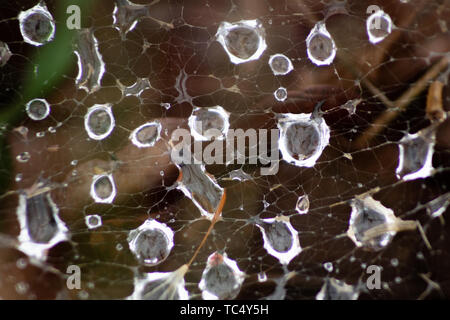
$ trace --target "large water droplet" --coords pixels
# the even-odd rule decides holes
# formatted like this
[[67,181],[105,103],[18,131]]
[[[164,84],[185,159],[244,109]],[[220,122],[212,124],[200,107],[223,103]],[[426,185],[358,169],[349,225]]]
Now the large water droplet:
[[267,47],[265,40],[265,32],[261,23],[257,20],[243,20],[235,23],[222,22],[218,29],[216,36],[217,41],[221,44],[228,55],[232,63],[237,64],[259,59]]
[[27,114],[32,120],[39,121],[45,119],[50,113],[50,106],[46,100],[44,99],[33,99],[26,104],[26,110]]
[[378,43],[385,39],[392,31],[392,21],[389,15],[382,10],[378,10],[368,17],[366,24],[367,32],[370,42],[374,44]]
[[375,237],[366,237],[366,232],[378,226],[393,224],[397,221],[392,210],[383,206],[380,202],[375,200],[370,195],[363,195],[362,197],[358,196],[352,200],[351,205],[352,209],[347,234],[354,242],[359,247],[363,246],[369,249],[375,250],[379,250],[388,245],[397,232],[394,231],[384,232]]
[[333,62],[336,55],[336,47],[335,43],[327,29],[325,23],[322,21],[317,23],[311,31],[306,40],[307,48],[307,53],[310,60],[315,64],[319,66],[325,65],[329,65]]
[[271,219],[263,219],[262,222],[257,224],[262,233],[264,242],[264,247],[268,253],[278,259],[281,264],[289,264],[290,261],[301,252],[301,248],[297,231],[292,226],[288,218],[283,216],[279,216]]
[[200,141],[208,141],[214,139],[222,140],[226,135],[228,131],[229,127],[229,113],[225,111],[221,106],[215,106],[217,107],[205,108],[195,108],[190,116],[188,121],[191,133],[195,140]]
[[149,122],[140,126],[133,131],[130,136],[132,143],[136,146],[140,148],[147,147],[151,147],[160,139],[160,135],[162,127],[160,123],[155,121],[156,122]]
[[169,255],[171,250],[174,245],[173,238],[174,234],[172,230],[164,224],[161,223],[155,220],[149,219],[136,229],[131,231],[128,237],[128,241],[130,249],[135,255],[138,260],[145,265],[152,266],[159,264],[165,260]]
[[296,204],[296,211],[300,214],[305,214],[308,212],[310,203],[308,195],[303,195],[299,197]]
[[139,20],[145,17],[149,14],[148,6],[146,5],[135,4],[130,1],[126,0],[116,0],[114,9],[113,14],[113,24],[116,29],[120,31],[123,36],[134,29]]
[[25,11],[20,12],[18,17],[20,26],[20,30],[24,41],[32,45],[36,46],[40,46],[45,44],[53,40],[55,32],[55,24],[54,20],[52,16],[43,2],[42,2],[31,8]]
[[415,134],[408,134],[399,141],[399,159],[398,166],[396,170],[397,177],[405,181],[428,177],[433,171],[432,161],[435,142],[435,131],[427,128]]
[[68,230],[65,225],[60,219],[58,215],[59,210],[56,205],[52,200],[49,191],[51,190],[42,183],[38,183],[19,196],[19,205],[17,209],[17,214],[20,225],[21,231],[18,238],[20,244],[19,248],[27,254],[41,260],[45,260],[47,250],[56,244],[67,239],[67,234]]
[[97,140],[101,140],[105,138],[110,135],[113,130],[115,126],[115,119],[112,112],[111,105],[109,104],[102,105],[96,104],[88,109],[88,111],[85,116],[85,129],[91,139]]
[[270,57],[269,62],[268,62],[274,75],[285,75],[292,71],[293,70],[293,66],[291,61],[289,58],[282,54],[275,54]]
[[288,95],[286,88],[282,87],[281,87],[274,91],[274,96],[276,100],[282,102],[286,100]]
[[105,64],[99,50],[98,42],[94,35],[92,30],[88,29],[83,29],[78,32],[78,36],[75,45],[74,53],[77,57],[78,61],[78,69],[79,71],[76,79],[76,83],[80,89],[82,89],[89,93],[92,93],[96,91],[100,88],[102,78],[105,72]]
[[239,292],[245,277],[245,274],[238,267],[236,261],[229,259],[225,253],[222,255],[216,251],[208,257],[207,266],[203,272],[199,286],[200,290],[202,290],[202,296],[204,300],[229,299],[234,299]]
[[280,137],[279,146],[284,160],[299,166],[306,167],[310,167],[314,166],[316,162],[329,142],[330,134],[330,130],[324,119],[319,117],[313,119],[310,114],[285,114],[279,119],[278,126],[281,132]]

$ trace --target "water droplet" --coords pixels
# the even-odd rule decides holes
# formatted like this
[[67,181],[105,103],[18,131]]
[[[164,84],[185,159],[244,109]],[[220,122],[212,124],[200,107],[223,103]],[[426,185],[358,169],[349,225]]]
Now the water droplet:
[[20,12],[18,17],[20,26],[20,30],[24,41],[32,45],[36,46],[40,46],[45,44],[53,40],[55,32],[55,24],[54,20],[52,16],[43,2],[42,2],[31,8],[25,11]]
[[32,120],[39,121],[44,119],[49,115],[50,111],[50,106],[46,100],[44,99],[33,99],[26,104],[26,111],[28,115]]
[[316,300],[357,300],[359,293],[357,289],[353,286],[347,284],[340,280],[332,278],[327,278],[320,291],[316,296]]
[[299,197],[296,204],[296,211],[300,214],[305,214],[308,212],[310,203],[308,195],[303,195]]
[[323,266],[328,272],[332,272],[333,270],[333,264],[331,262],[327,262],[323,264]]
[[136,229],[129,232],[128,241],[130,249],[134,254],[140,263],[142,263],[148,266],[153,266],[162,263],[169,255],[171,250],[174,245],[173,238],[174,234],[172,230],[164,224],[152,219],[149,219]]
[[139,20],[149,15],[148,5],[135,4],[127,0],[116,0],[114,9],[113,14],[113,24],[116,29],[120,31],[122,35],[124,35],[133,30],[137,24]]
[[85,116],[85,129],[91,139],[97,140],[101,140],[105,138],[110,135],[113,130],[115,126],[115,119],[112,112],[110,104],[101,105],[97,104],[89,108]]
[[389,244],[396,233],[395,231],[387,231],[373,237],[367,237],[366,232],[378,226],[393,224],[397,221],[392,210],[383,206],[380,202],[375,200],[370,195],[364,195],[362,196],[358,196],[352,200],[351,205],[352,209],[347,234],[359,248],[363,246],[369,249],[375,250],[379,250],[385,247]]
[[398,166],[396,170],[397,177],[405,181],[428,177],[433,171],[432,161],[435,142],[435,131],[427,128],[415,134],[408,134],[399,141],[399,159]]
[[285,75],[292,71],[293,70],[293,66],[291,61],[289,58],[282,54],[276,54],[271,56],[269,60],[269,64],[274,75]]
[[267,276],[265,272],[261,272],[259,273],[258,274],[258,282],[263,282],[267,281]]
[[155,121],[156,122],[149,122],[140,126],[133,131],[130,136],[132,143],[136,146],[140,148],[147,147],[151,147],[160,139],[160,135],[162,127],[160,123]]
[[271,219],[263,219],[262,222],[257,224],[262,233],[264,242],[264,247],[268,253],[278,259],[281,264],[289,264],[290,261],[301,252],[301,248],[297,231],[292,226],[287,217],[279,216]]
[[190,116],[188,121],[191,133],[195,140],[200,141],[208,141],[214,138],[219,140],[223,140],[228,131],[229,127],[229,113],[225,111],[221,106],[215,106],[217,107],[205,108],[195,108]]
[[59,210],[55,203],[51,200],[50,189],[42,183],[38,183],[19,196],[19,205],[16,211],[21,229],[18,239],[20,244],[19,249],[31,256],[44,261],[48,249],[52,247],[56,244],[67,239],[67,235],[68,229],[58,216]]
[[126,96],[131,96],[129,95],[136,96],[140,96],[142,92],[151,87],[150,83],[148,78],[138,78],[135,84],[132,85],[128,87],[123,87],[123,95]]
[[426,204],[427,211],[430,216],[434,218],[441,216],[446,210],[450,203],[450,194],[446,193],[432,200],[427,203]]
[[315,64],[319,66],[325,65],[329,65],[333,62],[336,55],[336,46],[330,34],[326,28],[326,24],[322,21],[317,23],[311,31],[306,40],[307,48],[307,53],[310,60]]
[[298,166],[307,167],[313,167],[327,145],[328,145],[330,136],[330,130],[323,118],[318,118],[312,119],[311,114],[285,114],[279,121],[278,126],[281,132],[279,142],[280,150],[285,161],[292,163]]
[[107,175],[103,174],[101,175],[95,175],[92,182],[91,187],[90,194],[94,201],[98,203],[112,203],[116,195],[116,189],[112,174]]
[[216,36],[217,41],[221,44],[228,55],[232,64],[238,64],[259,59],[267,47],[265,40],[265,32],[261,23],[257,20],[243,20],[234,23],[222,22],[217,31]]
[[182,178],[178,183],[177,188],[181,190],[188,198],[190,198],[200,211],[203,216],[211,220],[214,216],[215,212],[218,210],[224,195],[224,189],[219,186],[213,177],[206,173],[204,165],[187,164],[180,167]]
[[378,10],[369,16],[366,22],[367,33],[369,38],[369,41],[374,44],[378,43],[385,39],[392,31],[392,21],[389,15],[382,10]]
[[12,54],[7,44],[1,41],[0,42],[0,67],[2,67],[6,65],[9,60],[12,56]]
[[128,299],[141,300],[189,300],[189,295],[185,287],[184,277],[188,269],[188,265],[184,265],[173,272],[157,273],[159,272],[145,274],[144,278],[135,278],[134,292]]
[[102,220],[101,216],[97,215],[89,215],[85,217],[85,222],[88,229],[94,229],[100,227],[102,224]]
[[281,87],[274,91],[274,96],[276,100],[282,102],[286,100],[287,98],[287,92],[286,88],[282,87]]
[[20,153],[20,154],[16,156],[16,160],[21,163],[25,163],[29,161],[31,158],[31,154],[30,156],[29,152],[24,152]]
[[239,292],[244,279],[245,275],[238,267],[236,261],[229,259],[225,253],[222,255],[216,251],[208,257],[207,265],[203,272],[199,286],[199,288],[202,292],[202,296],[204,300],[230,299],[234,299]]
[[98,46],[98,42],[93,33],[90,29],[83,29],[78,32],[78,37],[75,46],[74,54],[77,56],[78,62],[78,69],[79,71],[76,79],[76,83],[80,89],[82,89],[89,93],[92,93],[96,91],[100,88],[102,78],[105,72],[105,65],[102,59]]

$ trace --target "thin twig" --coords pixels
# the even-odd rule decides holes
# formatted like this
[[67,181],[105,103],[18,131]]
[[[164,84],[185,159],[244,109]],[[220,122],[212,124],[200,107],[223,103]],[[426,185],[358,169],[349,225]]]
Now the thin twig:
[[402,112],[403,112],[416,96],[420,94],[427,86],[430,81],[438,76],[440,72],[448,66],[450,58],[449,56],[445,56],[438,62],[421,78],[416,82],[400,97],[393,103],[394,107],[386,109],[374,122],[366,131],[357,138],[354,144],[354,149],[360,149],[365,146],[369,146],[372,139],[378,134],[392,121]]

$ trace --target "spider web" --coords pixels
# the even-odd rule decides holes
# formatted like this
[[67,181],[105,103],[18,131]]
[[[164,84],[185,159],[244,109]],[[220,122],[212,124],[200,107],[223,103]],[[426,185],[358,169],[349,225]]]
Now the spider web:
[[[330,140],[313,167],[299,167],[280,158],[277,174],[261,176],[259,164],[206,165],[206,171],[227,194],[220,218],[184,277],[189,299],[203,299],[199,284],[209,256],[215,252],[228,255],[245,275],[235,299],[314,299],[326,282],[333,278],[353,287],[359,299],[403,299],[444,298],[450,295],[450,240],[448,224],[450,143],[448,121],[431,120],[427,109],[428,86],[435,81],[442,83],[443,110],[449,110],[449,50],[450,4],[447,0],[374,1],[238,1],[134,1],[146,8],[117,22],[113,17],[114,8],[126,1],[93,1],[90,6],[82,6],[82,30],[66,29],[67,7],[76,1],[45,1],[56,23],[55,40],[39,47],[25,42],[19,28],[18,14],[37,5],[37,1],[4,1],[0,6],[0,41],[7,44],[12,55],[0,71],[1,138],[0,259],[0,297],[11,299],[124,299],[133,295],[137,280],[150,273],[173,272],[190,261],[211,224],[191,199],[177,187],[179,170],[170,159],[170,133],[178,127],[187,127],[193,109],[220,106],[229,114],[230,128],[276,129],[280,114],[308,114],[320,107],[320,113],[330,129]],[[18,217],[20,198],[43,186],[57,209],[57,215],[67,228],[67,238],[49,247],[42,260],[20,247],[21,226]],[[353,200],[367,193],[402,221],[418,221],[420,227],[397,231],[391,242],[377,251],[356,245],[348,235]],[[256,19],[262,24],[267,48],[257,60],[234,65],[215,35],[221,23]],[[128,234],[149,219],[154,219],[172,229],[174,245],[166,259],[154,266],[142,265],[130,249]],[[409,180],[397,177],[402,138],[428,130],[436,137],[432,149],[432,170],[424,176]],[[299,239],[301,251],[285,265],[267,251],[258,220],[286,217]],[[337,47],[336,57],[330,65],[318,66],[308,58],[306,38],[319,20],[324,22]],[[93,105],[110,105],[116,124],[108,137],[99,141],[88,137],[83,119]],[[366,33],[367,8],[375,4],[390,16],[395,28],[382,42],[371,44]],[[161,139],[151,148],[137,148],[129,139],[134,129],[152,120],[161,123]],[[117,194],[111,203],[97,203],[90,195],[93,176],[105,173],[113,175]],[[26,114],[25,104],[35,98],[46,99],[52,109],[44,120],[35,121]],[[281,53],[290,59],[294,69],[286,75],[274,75],[268,63],[270,57]],[[370,265],[381,266],[381,289],[370,290],[365,286]],[[81,267],[81,290],[70,290],[66,285],[69,265]],[[93,214],[101,217],[101,227],[89,229],[85,219]],[[296,208],[299,198],[307,195],[307,213],[301,215]],[[274,93],[280,86],[287,89],[287,100],[275,100]],[[396,110],[390,121],[378,122],[388,110]],[[74,51],[91,57],[83,67]],[[404,93],[419,87],[422,80],[423,88],[409,96]],[[94,37],[102,60],[96,59]],[[433,68],[438,71],[427,77]]]

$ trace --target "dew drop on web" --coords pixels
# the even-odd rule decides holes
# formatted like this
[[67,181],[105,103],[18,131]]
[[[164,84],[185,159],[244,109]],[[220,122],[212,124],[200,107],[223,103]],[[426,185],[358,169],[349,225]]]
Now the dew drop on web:
[[37,121],[44,120],[50,113],[50,106],[48,102],[44,99],[33,99],[26,104],[26,112],[30,119]]
[[192,113],[188,120],[189,125],[191,133],[195,140],[200,141],[208,141],[214,139],[212,138],[222,140],[226,135],[228,131],[229,127],[229,113],[219,106],[214,107],[206,108],[195,108]]
[[268,62],[274,75],[285,75],[289,73],[294,69],[291,60],[286,56],[282,54],[275,54],[270,57]]
[[202,296],[204,300],[213,300],[234,299],[238,294],[245,277],[245,273],[242,272],[237,265],[236,261],[229,259],[225,252],[223,255],[217,252],[213,252],[208,258],[206,267],[202,274],[201,280],[199,284],[199,288],[202,292]]
[[34,7],[20,13],[18,17],[19,21],[20,29],[24,41],[34,46],[41,46],[53,40],[55,32],[55,22],[51,14],[43,2],[41,2]]
[[286,88],[282,87],[279,88],[274,91],[274,96],[276,100],[282,102],[286,100],[288,95],[287,92]]
[[346,284],[345,282],[332,278],[327,278],[318,294],[316,296],[316,300],[357,300],[359,295],[359,291],[354,286]]
[[18,239],[20,244],[19,247],[25,253],[40,260],[45,260],[47,250],[60,242],[68,239],[68,230],[64,223],[59,217],[59,209],[53,201],[50,195],[50,189],[41,182],[39,182],[24,193],[19,196],[19,204],[16,212],[20,226],[20,233]]
[[116,195],[116,188],[112,174],[104,174],[100,175],[94,175],[91,186],[90,194],[94,201],[98,203],[112,203]]
[[25,163],[29,161],[31,158],[31,157],[30,153],[25,151],[26,152],[23,152],[16,156],[16,160],[21,163]]
[[95,229],[100,227],[101,225],[102,227],[102,220],[101,216],[95,214],[93,215],[89,215],[85,217],[85,223],[89,230],[90,229]]
[[278,259],[281,264],[289,264],[290,261],[301,252],[301,248],[297,231],[293,227],[287,217],[281,216],[277,216],[276,218],[264,219],[257,223],[256,226],[260,229],[263,236],[264,247],[268,253]]
[[12,55],[12,54],[7,43],[0,41],[0,67],[4,67],[8,62]]
[[122,36],[133,30],[136,26],[139,20],[145,17],[149,14],[149,9],[147,5],[135,4],[130,1],[126,0],[115,0],[115,6],[113,12],[113,24],[115,28],[121,32]]
[[308,195],[303,195],[299,197],[296,204],[296,211],[300,214],[304,214],[308,213],[310,204]]
[[136,229],[129,232],[128,241],[130,249],[136,257],[139,262],[148,266],[154,266],[160,264],[169,256],[170,252],[174,245],[173,238],[174,234],[172,230],[164,224],[152,219],[149,219]]
[[85,116],[85,129],[87,133],[90,138],[96,140],[100,140],[104,139],[110,135],[113,130],[115,126],[115,119],[112,112],[111,105],[107,104],[101,105],[97,104],[89,108]]
[[75,43],[75,47],[74,54],[76,55],[78,62],[78,74],[75,81],[78,88],[82,89],[89,93],[93,93],[100,89],[102,79],[105,72],[105,64],[104,62],[98,46],[98,42],[92,30],[86,28],[78,31],[78,34]]
[[136,146],[140,148],[148,147],[152,147],[160,138],[161,130],[162,128],[160,123],[156,121],[152,122],[149,122],[140,126],[133,131],[130,136],[132,143]]
[[389,15],[382,10],[378,10],[372,14],[368,17],[366,22],[367,34],[370,42],[374,44],[378,43],[384,40],[391,33],[392,29],[392,21]]
[[327,145],[328,145],[330,136],[330,129],[322,117],[312,118],[310,114],[285,114],[278,120],[278,127],[280,131],[279,147],[284,160],[297,166],[306,167],[313,167]]
[[399,150],[399,159],[396,171],[397,177],[405,181],[421,178],[425,178],[431,175],[433,171],[432,161],[435,142],[435,132],[431,128],[427,128],[415,134],[408,134],[401,139],[398,144]]
[[380,202],[375,200],[369,195],[365,195],[361,196],[358,196],[351,201],[351,207],[352,209],[347,234],[358,247],[364,247],[373,250],[379,250],[387,246],[392,240],[396,233],[395,231],[387,231],[373,237],[366,238],[366,232],[378,226],[394,224],[397,220],[392,210],[383,206]]
[[183,164],[180,168],[182,175],[182,179],[177,184],[177,188],[181,190],[189,199],[191,199],[200,211],[202,215],[211,221],[214,215],[221,203],[222,198],[224,195],[224,189],[218,185],[213,176],[209,175],[205,170],[204,165],[190,164]]
[[259,20],[243,20],[234,23],[222,22],[217,30],[216,37],[217,41],[221,44],[228,55],[230,60],[234,64],[238,64],[259,59],[267,47],[265,39],[265,31]]
[[325,24],[323,21],[319,21],[314,27],[311,31],[306,40],[307,49],[307,53],[309,58],[314,64],[318,66],[329,65],[333,62],[336,55],[336,47],[335,43],[327,29]]

